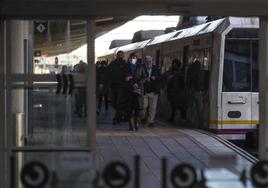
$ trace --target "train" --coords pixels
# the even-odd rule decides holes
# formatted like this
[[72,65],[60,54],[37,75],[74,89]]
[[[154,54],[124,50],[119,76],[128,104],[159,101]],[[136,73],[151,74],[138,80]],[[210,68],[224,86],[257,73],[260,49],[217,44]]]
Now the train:
[[[182,63],[182,67],[185,77],[187,77],[187,69],[196,58],[201,62],[200,74],[204,75],[204,79],[206,87],[200,92],[187,91],[188,95],[188,100],[192,101],[198,94],[200,110],[193,101],[187,105],[187,120],[194,125],[198,125],[202,120],[202,128],[210,131],[220,136],[230,140],[244,140],[249,135],[256,134],[259,124],[259,104],[258,81],[258,41],[259,19],[255,17],[226,17],[220,19],[182,29],[155,37],[151,39],[114,48],[99,56],[97,60],[104,60],[110,62],[115,58],[116,52],[120,50],[124,52],[127,58],[130,53],[135,52],[139,58],[143,59],[147,55],[152,56],[156,65],[158,65],[163,75],[168,70],[174,58],[178,58]],[[158,115],[161,117],[167,117],[170,111],[166,95],[166,90],[162,89],[159,97],[158,106]]]

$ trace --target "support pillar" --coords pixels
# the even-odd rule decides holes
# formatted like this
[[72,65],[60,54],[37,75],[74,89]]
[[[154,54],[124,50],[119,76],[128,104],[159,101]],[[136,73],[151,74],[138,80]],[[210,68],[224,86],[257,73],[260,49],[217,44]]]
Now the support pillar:
[[86,26],[87,36],[87,60],[88,64],[87,81],[87,106],[88,112],[87,110],[88,124],[88,134],[89,138],[88,141],[90,142],[90,146],[92,153],[91,152],[92,158],[92,165],[96,164],[94,163],[95,159],[96,141],[96,78],[95,57],[95,23],[94,19],[88,19],[87,22]]
[[4,148],[5,150],[5,117],[6,119],[5,112],[5,70],[4,66],[5,68],[4,62],[5,64],[5,55],[4,51],[5,47],[5,21],[1,20],[0,23],[0,92],[1,90],[0,95],[0,185],[3,185],[4,188],[6,188],[5,185],[7,184],[5,172],[5,166],[6,162],[5,153]]
[[[12,84],[9,80],[10,76],[15,73],[24,74],[25,72],[25,55],[24,40],[29,38],[29,21],[12,21],[6,21],[6,59],[6,75],[7,79],[6,92],[6,127],[5,125],[6,131],[6,144],[7,160],[10,160],[11,155],[15,155],[12,153],[11,147],[16,146],[23,146],[21,141],[23,133],[22,130],[24,129],[25,105],[25,92],[23,88],[19,89],[12,89],[11,84]],[[23,187],[18,179],[23,163],[23,153],[15,154],[16,168],[14,174],[17,177],[8,177],[8,183],[13,182],[17,188]],[[8,162],[5,164],[10,165],[6,167],[6,174],[11,175],[10,170],[11,164]],[[15,118],[18,117],[18,119]],[[19,138],[16,137],[19,136]]]
[[268,160],[268,17],[260,17],[260,21],[259,42],[259,95],[260,103],[259,101],[260,116],[259,137],[259,151],[260,159],[265,160],[263,159]]

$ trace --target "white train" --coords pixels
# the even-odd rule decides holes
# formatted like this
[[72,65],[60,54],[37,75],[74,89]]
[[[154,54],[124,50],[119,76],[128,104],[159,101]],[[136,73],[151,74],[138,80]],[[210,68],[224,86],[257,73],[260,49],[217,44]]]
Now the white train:
[[[115,57],[115,53],[119,50],[125,51],[127,57],[132,52],[136,52],[139,58],[143,58],[146,55],[151,55],[154,59],[155,63],[160,66],[163,74],[170,67],[172,59],[177,58],[183,63],[183,68],[185,71],[196,55],[202,65],[201,71],[206,71],[208,78],[207,89],[201,92],[202,98],[201,114],[204,127],[209,130],[228,139],[244,139],[246,134],[257,131],[259,123],[259,109],[258,78],[258,36],[259,20],[256,18],[242,18],[228,17],[159,36],[152,39],[127,45],[112,49],[102,56],[98,57],[99,60],[108,60],[109,62]],[[200,120],[196,106],[190,103],[187,109],[189,120],[196,125]],[[159,115],[167,115],[168,110],[167,99],[163,90],[159,100]]]

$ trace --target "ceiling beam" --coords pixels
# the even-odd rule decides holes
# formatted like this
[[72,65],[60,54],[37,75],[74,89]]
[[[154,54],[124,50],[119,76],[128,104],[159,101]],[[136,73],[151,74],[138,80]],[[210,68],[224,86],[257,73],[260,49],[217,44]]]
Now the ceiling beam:
[[100,0],[96,2],[88,0],[89,1],[42,1],[38,0],[32,1],[19,0],[15,1],[9,0],[3,0],[1,3],[0,15],[5,18],[22,19],[20,18],[33,19],[39,18],[42,19],[53,19],[57,18],[62,19],[84,19],[97,16],[120,16],[124,15],[129,16],[144,15],[148,14],[159,15],[167,14],[172,15],[176,14],[181,15],[209,15],[232,16],[268,16],[268,2],[260,0],[212,0],[168,0],[156,1],[148,0],[140,1],[142,0],[109,1]]

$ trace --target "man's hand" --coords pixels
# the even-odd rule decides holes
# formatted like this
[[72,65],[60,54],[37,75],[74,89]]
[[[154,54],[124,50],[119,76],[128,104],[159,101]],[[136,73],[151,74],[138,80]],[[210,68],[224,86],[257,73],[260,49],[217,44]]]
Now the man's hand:
[[133,78],[132,77],[132,76],[128,76],[124,79],[127,81],[128,81]]
[[134,89],[138,89],[139,87],[137,83],[136,83],[133,85]]
[[153,76],[152,75],[151,80],[155,80],[155,76]]

